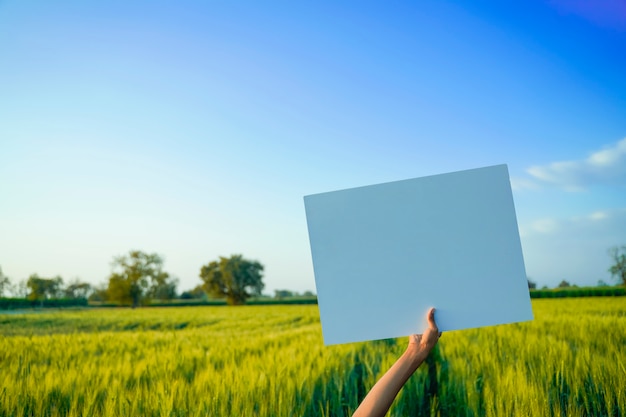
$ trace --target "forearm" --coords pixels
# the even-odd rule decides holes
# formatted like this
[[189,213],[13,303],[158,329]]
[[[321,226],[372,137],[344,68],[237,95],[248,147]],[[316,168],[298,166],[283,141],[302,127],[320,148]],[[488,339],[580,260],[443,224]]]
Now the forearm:
[[424,352],[408,349],[394,364],[372,388],[355,412],[353,417],[359,417],[384,416],[402,387],[408,379],[428,356]]

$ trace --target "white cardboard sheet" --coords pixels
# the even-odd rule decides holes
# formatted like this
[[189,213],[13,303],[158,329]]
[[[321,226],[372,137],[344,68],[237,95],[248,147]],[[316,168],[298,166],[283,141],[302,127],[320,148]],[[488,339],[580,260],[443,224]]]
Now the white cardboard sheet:
[[447,331],[531,320],[533,319],[521,246],[507,165],[489,167],[305,196],[304,199],[323,335],[325,345],[399,337],[422,332],[426,327],[425,314],[430,307],[436,307],[436,321],[441,331]]

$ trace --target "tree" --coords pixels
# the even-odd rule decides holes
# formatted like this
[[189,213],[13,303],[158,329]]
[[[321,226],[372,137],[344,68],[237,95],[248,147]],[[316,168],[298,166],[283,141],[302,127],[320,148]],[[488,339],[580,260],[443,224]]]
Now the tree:
[[27,298],[28,292],[27,281],[24,279],[22,279],[16,283],[11,287],[13,296],[19,298]]
[[534,289],[536,289],[536,283],[529,278],[527,278],[528,286],[529,290]]
[[59,276],[49,279],[40,277],[36,274],[32,274],[26,283],[26,285],[29,291],[27,298],[31,300],[39,300],[42,307],[44,299],[59,298],[62,294],[63,279]]
[[203,288],[202,284],[200,284],[190,290],[184,291],[180,296],[181,299],[202,299],[206,297],[206,293],[204,289]]
[[612,276],[617,278],[617,280],[621,282],[621,284],[626,286],[626,246],[622,245],[624,246],[618,247],[616,246],[609,249],[609,256],[613,259],[614,265],[611,266],[608,271],[610,272]]
[[[131,280],[135,278],[128,277],[123,274],[117,273],[112,273],[109,278],[108,285],[106,292],[106,299],[110,301],[116,301],[121,304],[130,305],[134,308],[139,304],[141,297],[141,290],[137,289],[133,292],[130,286],[135,286],[139,287],[142,285],[138,282],[131,284]],[[134,295],[136,295],[136,300],[134,299]]]
[[246,260],[240,255],[232,255],[230,258],[220,257],[219,261],[212,261],[208,264],[201,267],[200,277],[204,283],[203,287],[207,294],[216,297],[226,297],[228,305],[237,305],[245,303],[246,299],[252,295],[260,295],[264,285],[262,281],[262,274],[264,267],[257,261]]
[[64,297],[72,299],[87,299],[92,292],[92,288],[91,284],[85,282],[81,282],[78,278],[76,278],[66,286],[64,290]]
[[177,298],[177,291],[178,279],[169,276],[166,274],[164,275],[158,276],[153,284],[149,289],[147,293],[147,296],[152,299],[165,300],[171,300]]
[[88,298],[89,301],[99,302],[103,302],[107,300],[108,291],[107,285],[105,282],[104,284],[100,284],[94,287]]
[[282,299],[287,298],[294,297],[294,293],[292,291],[288,290],[275,290],[275,298],[278,299]]
[[108,281],[107,294],[107,299],[118,302],[122,304],[130,304],[134,308],[140,305],[141,302],[157,294],[162,294],[158,289],[164,286],[173,286],[175,294],[176,281],[170,278],[169,274],[162,270],[163,264],[162,258],[157,253],[149,254],[140,251],[130,251],[128,255],[115,257],[112,263],[112,271]]
[[11,282],[8,276],[4,275],[0,266],[0,297],[4,296],[5,291],[8,291],[11,286]]
[[560,288],[566,288],[571,287],[571,285],[568,281],[564,280],[562,280],[560,284],[557,286]]

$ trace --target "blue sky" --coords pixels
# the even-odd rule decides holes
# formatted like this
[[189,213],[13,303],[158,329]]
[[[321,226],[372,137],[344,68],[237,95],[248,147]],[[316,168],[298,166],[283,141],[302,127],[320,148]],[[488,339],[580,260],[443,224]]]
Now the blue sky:
[[0,0],[0,267],[14,282],[35,273],[100,283],[108,276],[112,258],[135,248],[164,255],[166,270],[180,279],[180,290],[197,286],[200,266],[220,256],[240,253],[265,265],[266,293],[276,289],[315,290],[302,196],[309,194],[504,163],[509,165],[527,272],[540,285],[554,286],[564,279],[579,285],[594,285],[601,279],[610,283],[608,247],[626,243],[626,6],[618,0],[591,2],[560,0],[549,2],[381,2],[65,1],[52,2]]

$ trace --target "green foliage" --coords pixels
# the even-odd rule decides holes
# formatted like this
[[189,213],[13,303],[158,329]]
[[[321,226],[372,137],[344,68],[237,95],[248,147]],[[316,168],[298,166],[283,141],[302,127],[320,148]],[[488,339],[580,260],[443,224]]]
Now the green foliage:
[[224,257],[220,257],[219,261],[212,261],[208,264],[201,267],[200,277],[204,283],[203,287],[208,294],[217,298],[225,297],[229,305],[237,305],[244,304],[247,298],[253,295],[260,295],[264,286],[262,279],[263,266],[257,261],[253,261],[245,259],[240,255],[233,255],[228,258]]
[[163,260],[157,253],[149,254],[139,251],[132,251],[127,255],[114,258],[112,265],[112,272],[109,277],[107,291],[107,300],[117,302],[121,304],[130,305],[134,308],[151,298],[170,299],[175,297],[177,281],[162,270]]
[[[170,416],[350,416],[366,393],[403,352],[407,338],[323,347],[318,309],[314,306],[247,306],[239,307],[158,308],[142,309],[129,314],[127,309],[100,309],[0,316],[0,416],[63,415],[115,416],[124,415]],[[626,416],[626,352],[626,305],[623,298],[587,299],[533,300],[534,321],[523,323],[444,333],[438,345],[430,377],[425,364],[410,378],[389,412],[390,417],[414,415],[475,417],[490,416]]]
[[88,298],[89,302],[104,302],[107,300],[108,296],[108,288],[107,284],[101,284],[94,287]]
[[40,277],[36,274],[32,274],[27,281],[26,285],[29,290],[27,298],[34,301],[36,300],[40,301],[43,307],[43,300],[54,298],[62,298],[62,293],[63,279],[59,276],[49,279]]
[[165,300],[174,300],[177,296],[177,291],[176,289],[179,281],[175,278],[169,277],[165,274],[157,277],[156,283],[148,288],[147,295],[148,299]]
[[182,292],[180,296],[181,299],[189,300],[194,299],[205,299],[206,297],[206,293],[203,288],[202,285],[198,285],[191,290],[190,290]]
[[626,246],[618,247],[616,246],[609,249],[609,255],[612,259],[614,263],[608,270],[620,283],[622,285],[626,286]]
[[275,298],[278,299],[282,299],[292,297],[294,296],[294,293],[292,291],[288,290],[275,290]]
[[[227,306],[227,300],[222,298],[223,299],[180,299],[165,301],[151,301],[149,306],[154,307],[171,307],[194,306]],[[305,305],[317,304],[317,297],[313,296],[306,297],[302,296],[282,299],[268,298],[248,298],[246,301],[246,305]],[[117,305],[105,305],[108,307],[117,307]]]
[[77,279],[75,279],[67,285],[63,290],[64,296],[65,298],[74,299],[87,299],[93,290],[91,285],[89,283],[83,282]]
[[530,298],[557,298],[580,297],[594,297],[617,296],[622,296],[626,295],[626,289],[622,287],[610,287],[569,287],[552,289],[530,290]]
[[4,296],[4,293],[10,288],[11,284],[9,277],[3,274],[2,269],[0,266],[0,297]]
[[17,310],[21,309],[46,308],[58,308],[81,307],[87,307],[88,303],[86,299],[82,298],[78,298],[66,299],[62,298],[58,299],[32,300],[24,298],[0,298],[0,310]]
[[[140,283],[132,283],[132,278],[125,276],[120,273],[112,273],[109,278],[108,286],[106,296],[107,300],[115,301],[121,304],[128,305],[133,305],[135,308],[139,303],[142,292],[138,290],[132,291],[131,287],[140,287]],[[136,299],[133,297],[136,296]]]

